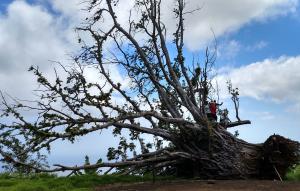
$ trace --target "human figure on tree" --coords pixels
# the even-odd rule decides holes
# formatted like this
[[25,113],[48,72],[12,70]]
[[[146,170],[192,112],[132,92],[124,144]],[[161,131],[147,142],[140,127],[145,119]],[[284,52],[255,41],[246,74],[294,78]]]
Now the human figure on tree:
[[227,109],[223,109],[225,110],[221,110],[220,115],[220,124],[224,126],[226,128],[229,123],[231,122],[228,116],[229,112]]
[[217,105],[215,100],[214,100],[210,102],[209,105],[210,110],[211,114],[211,119],[216,122],[217,122]]
[[205,112],[207,116],[207,118],[211,121],[217,122],[217,105],[215,99],[214,101],[206,102],[205,107]]

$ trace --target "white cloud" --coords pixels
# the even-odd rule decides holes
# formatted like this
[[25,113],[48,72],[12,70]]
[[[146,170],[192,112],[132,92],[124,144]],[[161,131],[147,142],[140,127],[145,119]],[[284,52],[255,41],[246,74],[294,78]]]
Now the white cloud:
[[[248,23],[255,21],[265,21],[276,16],[285,15],[289,13],[295,13],[298,4],[298,0],[228,0],[224,1],[214,0],[186,0],[186,11],[194,10],[196,8],[200,8],[202,9],[191,14],[186,14],[185,25],[185,43],[190,50],[197,50],[208,44],[214,37],[213,32],[217,37],[236,31]],[[80,0],[70,0],[66,1],[55,0],[49,1],[53,6],[53,7],[71,20],[76,22],[81,21],[84,17],[84,11],[80,11],[81,7],[83,6]],[[162,3],[162,18],[168,29],[168,38],[171,39],[176,26],[173,13],[174,4],[174,0],[164,0]],[[116,10],[119,22],[126,27],[128,26],[128,21],[129,11],[133,6],[133,0],[122,0]],[[136,15],[132,15],[133,20]]]
[[2,47],[0,50],[0,65],[1,69],[0,74],[0,81],[1,79],[0,89],[9,93],[15,96],[20,95],[27,97],[31,90],[33,90],[36,84],[33,81],[32,75],[26,70],[32,65],[38,65],[45,73],[52,68],[49,60],[59,60],[66,57],[68,44],[63,35],[63,30],[60,29],[57,24],[54,17],[50,14],[41,6],[33,6],[28,4],[23,1],[15,1],[8,6],[6,15],[0,15],[0,46]]
[[[0,89],[5,91],[15,96],[21,95],[26,97],[25,92],[29,95],[36,85],[32,79],[32,75],[25,70],[31,65],[39,65],[44,73],[52,73],[52,66],[47,60],[65,61],[68,57],[67,53],[77,48],[72,42],[75,40],[74,27],[79,25],[87,14],[81,9],[85,7],[81,0],[74,0],[64,1],[58,0],[48,1],[60,15],[52,15],[43,4],[37,5],[33,4],[29,4],[22,0],[18,1],[13,1],[8,7],[5,15],[0,13],[0,43],[1,47],[6,47],[0,50],[0,81],[1,79]],[[298,2],[297,0],[246,0],[242,2],[237,0],[219,1],[215,0],[205,1],[188,0],[187,3],[187,10],[197,7],[203,6],[200,11],[187,16],[186,21],[186,44],[189,48],[194,49],[201,47],[201,42],[205,42],[210,40],[212,36],[210,26],[214,29],[215,35],[220,36],[228,32],[233,31],[254,20],[263,20],[274,16],[281,15],[293,12]],[[298,76],[289,75],[287,71],[283,70],[279,69],[282,64],[286,70],[290,67],[285,66],[289,59],[299,59],[297,58],[283,58],[276,60],[267,60],[238,69],[233,70],[228,77],[232,78],[234,83],[238,85],[248,92],[241,92],[245,95],[257,98],[270,97],[275,100],[288,99],[297,99],[291,95],[297,95],[299,89],[298,87],[287,90],[288,96],[285,95],[284,91],[279,91],[274,87],[273,82],[280,89],[291,83],[296,87]],[[134,1],[124,0],[118,8],[118,18],[125,26],[127,23],[127,17]],[[164,0],[163,17],[167,25],[175,27],[174,18],[171,13],[173,0]],[[222,53],[230,57],[234,57],[237,53],[242,45],[237,41],[234,40],[229,42],[228,53]],[[128,83],[128,80],[122,78],[120,73],[117,69],[112,67],[113,77],[120,81]],[[262,82],[260,78],[268,76],[268,73],[284,72],[283,76],[276,78],[271,75],[270,78]],[[258,49],[262,48],[267,45],[263,40],[252,47]],[[262,65],[265,69],[261,70],[254,69]],[[273,71],[272,67],[267,65],[274,65],[277,71]],[[251,79],[250,76],[259,76],[255,79]],[[96,76],[95,72],[88,77]],[[250,85],[261,83],[255,87]],[[296,71],[300,67],[294,66]],[[253,73],[248,73],[249,69]],[[239,81],[239,77],[244,79]],[[283,80],[276,81],[280,78]],[[284,79],[286,75],[288,79]],[[240,76],[239,73],[244,73]]]
[[[31,65],[39,66],[40,70],[52,80],[54,77],[53,65],[49,60],[59,61],[70,64],[70,52],[75,50],[76,46],[73,42],[75,38],[74,31],[75,24],[78,19],[70,20],[71,18],[66,15],[53,15],[41,4],[29,4],[24,1],[13,1],[7,8],[5,14],[0,11],[0,46],[2,47],[0,50],[0,90],[6,92],[14,97],[22,99],[33,99],[32,90],[36,89],[37,85],[32,73],[27,71]],[[61,155],[65,158],[71,155],[73,160],[81,159],[84,154],[98,153],[98,155],[105,156],[106,148],[115,144],[117,142],[111,137],[108,138],[108,134],[103,135],[105,144],[102,144],[101,147],[91,147],[87,142],[100,143],[104,140],[99,138],[97,133],[97,136],[89,136],[73,145],[62,143],[56,143],[57,149],[54,149],[50,157],[50,162],[53,162],[53,158]],[[128,86],[129,80],[123,79],[116,65],[109,68],[112,78],[118,82],[121,82],[123,86]],[[103,83],[99,77],[99,73],[95,70],[87,68],[84,73],[87,77],[89,82]],[[35,118],[36,113],[28,111],[25,116],[28,120]],[[99,158],[94,154],[93,158]],[[62,107],[58,104],[57,108]],[[76,7],[73,12],[76,13]],[[58,70],[60,75],[61,70]],[[62,78],[66,77],[64,74]]]
[[[196,50],[214,38],[211,30],[213,30],[216,37],[218,37],[228,33],[236,31],[246,24],[252,21],[264,21],[275,16],[284,15],[294,12],[298,4],[298,0],[242,0],[244,1],[236,0],[228,0],[224,1],[214,0],[188,0],[187,3],[187,10],[191,10],[197,7],[203,7],[200,11],[186,16],[185,24],[186,28],[186,45],[192,50]],[[166,19],[168,24],[174,27],[172,19],[173,17],[169,14]],[[171,8],[172,0],[168,0],[169,6],[167,7]]]
[[240,52],[256,52],[261,50],[267,47],[269,43],[263,40],[257,41],[255,43],[248,45],[243,44],[239,41],[232,39],[234,40],[225,40],[218,45],[217,50],[218,55],[217,53],[219,59],[233,62],[235,58],[239,55]]
[[[83,71],[83,75],[84,75],[87,81],[87,82],[92,83],[98,84],[102,87],[104,87],[104,91],[108,91],[111,89],[111,85],[110,85],[106,82],[106,78],[101,74],[99,73],[100,71],[100,69],[94,66],[90,66],[92,67],[85,67]],[[122,76],[120,71],[117,65],[111,65],[109,66],[105,66],[105,69],[109,75],[112,80],[113,78],[114,83],[116,84],[120,83],[123,90],[125,90],[128,88],[129,88],[131,82],[129,77],[126,77]],[[98,93],[100,92],[96,91],[92,93]]]
[[262,99],[268,99],[272,101],[278,102],[282,102],[287,101],[293,104],[300,104],[300,97],[299,99],[300,91],[300,56],[295,57],[281,57],[277,59],[267,59],[263,61],[254,63],[244,66],[230,70],[227,74],[220,75],[218,78],[218,82],[223,84],[220,85],[225,88],[226,84],[224,82],[230,79],[235,87],[239,87],[241,96],[245,96],[254,98],[259,100]]
[[254,51],[260,50],[268,46],[268,42],[262,40],[255,43],[256,44],[250,45],[245,47],[247,51],[253,52]]
[[[80,4],[77,0],[72,3],[66,3],[65,7],[60,1],[53,1],[61,3],[56,5],[65,13],[62,15],[53,15],[41,4],[29,4],[22,0],[13,2],[8,6],[5,14],[0,14],[0,46],[3,47],[0,51],[0,81],[0,90],[6,92],[15,97],[20,97],[28,99],[32,97],[32,90],[36,89],[37,85],[34,79],[33,74],[27,71],[31,65],[38,66],[45,75],[50,77],[50,79],[54,77],[53,64],[48,60],[52,60],[70,64],[70,58],[71,52],[77,50],[76,35],[74,32],[75,24],[80,24],[80,19],[84,16],[80,11]],[[109,69],[112,77],[118,82],[123,82],[124,85],[128,85],[128,80],[124,79],[116,66],[111,66]],[[88,78],[92,81],[97,81],[99,76],[96,70],[92,73],[88,70]],[[80,12],[79,17],[75,16],[77,12]]]
[[235,58],[240,51],[242,47],[242,45],[239,41],[233,40],[230,41],[222,44],[221,44],[219,48],[218,49],[218,57],[225,59],[231,59]]
[[5,47],[0,50],[1,58],[1,65],[2,69],[10,70],[18,68],[17,66],[25,65],[29,66],[32,61],[39,62],[43,61],[43,59],[54,59],[65,54],[63,40],[56,29],[54,18],[39,6],[31,6],[22,1],[16,1],[10,5],[7,11],[7,15],[0,17],[0,31],[1,35],[0,40],[1,47]]

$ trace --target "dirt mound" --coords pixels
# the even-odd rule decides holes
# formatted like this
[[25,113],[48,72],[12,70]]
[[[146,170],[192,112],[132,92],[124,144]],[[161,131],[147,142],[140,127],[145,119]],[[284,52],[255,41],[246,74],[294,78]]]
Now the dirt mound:
[[216,191],[214,190],[223,191],[268,191],[266,190],[275,191],[300,191],[300,182],[290,182],[268,181],[242,181],[237,181],[181,181],[169,182],[147,183],[140,183],[127,185],[123,184],[115,185],[108,185],[99,187],[94,190],[98,191]]

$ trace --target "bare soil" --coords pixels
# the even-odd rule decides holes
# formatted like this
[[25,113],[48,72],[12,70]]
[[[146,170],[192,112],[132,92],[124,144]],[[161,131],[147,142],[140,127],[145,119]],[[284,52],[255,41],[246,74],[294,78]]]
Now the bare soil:
[[95,189],[95,191],[300,191],[300,182],[291,182],[269,181],[261,181],[257,180],[253,181],[254,180],[243,181],[237,180],[221,181],[210,180],[208,181],[202,181],[196,180],[198,181],[178,181],[166,182],[146,183],[124,184],[118,184],[101,186]]

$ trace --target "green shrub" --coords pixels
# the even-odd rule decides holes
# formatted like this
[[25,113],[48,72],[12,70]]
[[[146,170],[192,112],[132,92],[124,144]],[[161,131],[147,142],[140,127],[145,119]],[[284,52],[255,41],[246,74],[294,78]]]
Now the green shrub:
[[30,177],[32,179],[50,179],[48,178],[52,179],[50,178],[55,178],[58,176],[56,174],[44,173],[39,173],[37,174],[31,174],[27,177]]
[[12,175],[9,173],[1,173],[0,176],[1,181],[3,179],[7,179],[12,178]]
[[300,165],[298,165],[294,168],[293,168],[287,173],[286,178],[288,180],[296,181],[300,181]]

